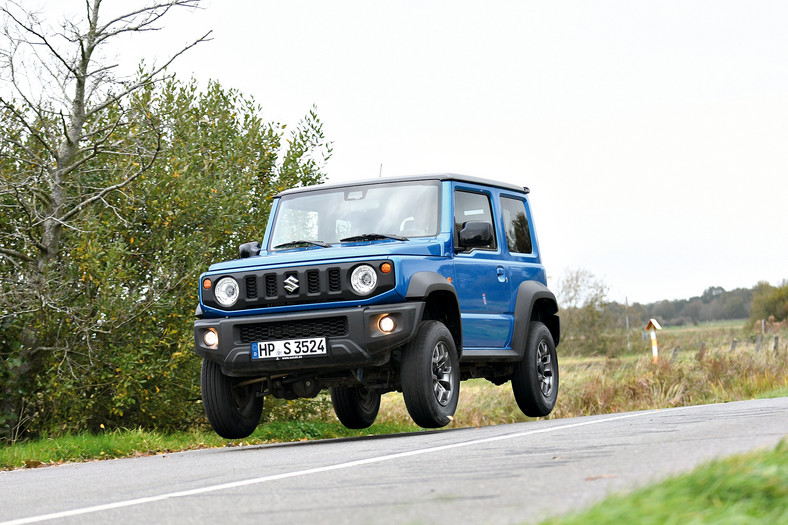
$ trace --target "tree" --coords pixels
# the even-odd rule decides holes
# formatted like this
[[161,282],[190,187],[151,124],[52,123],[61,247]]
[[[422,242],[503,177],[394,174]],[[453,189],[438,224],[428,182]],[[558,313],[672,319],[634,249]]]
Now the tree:
[[0,88],[0,207],[0,438],[13,439],[26,431],[94,429],[105,423],[154,426],[165,417],[172,425],[195,418],[180,402],[193,396],[194,368],[184,357],[190,345],[189,311],[196,305],[194,281],[209,261],[232,256],[239,241],[260,237],[273,191],[294,185],[319,182],[331,151],[314,110],[285,138],[285,126],[265,123],[255,102],[214,83],[202,94],[193,82],[182,83],[165,76],[164,68],[181,53],[207,38],[207,34],[179,51],[160,67],[142,67],[133,78],[118,78],[104,48],[119,37],[153,30],[172,9],[198,7],[199,0],[160,1],[104,20],[101,0],[88,0],[82,22],[67,21],[56,31],[13,1],[0,6],[4,24],[0,67],[7,89]]
[[[164,69],[174,58],[206,38],[208,34],[174,53],[169,61],[131,80],[115,76],[116,64],[106,60],[104,50],[119,37],[158,29],[157,23],[174,8],[196,7],[200,0],[174,0],[151,3],[105,19],[101,0],[87,0],[82,21],[65,20],[58,29],[45,24],[38,14],[25,10],[20,3],[10,0],[0,6],[3,24],[0,69],[4,87],[0,92],[1,121],[0,152],[4,160],[0,189],[4,219],[0,232],[0,252],[3,294],[0,300],[0,319],[15,336],[6,350],[5,372],[23,384],[40,366],[40,353],[64,350],[58,330],[50,331],[44,326],[49,318],[64,316],[76,322],[76,329],[88,334],[93,329],[78,320],[71,307],[74,293],[63,285],[68,282],[63,257],[64,234],[84,234],[80,220],[85,211],[96,205],[106,205],[107,198],[147,172],[161,153],[162,132],[144,111],[124,103],[135,93],[162,78]],[[25,413],[19,396],[9,395],[1,403],[0,414]],[[109,159],[117,160],[108,171],[101,163]]]
[[705,289],[701,297],[701,299],[704,303],[708,303],[714,300],[715,298],[719,297],[725,293],[724,288],[717,286],[712,286]]
[[753,291],[752,304],[750,314],[750,321],[754,323],[761,320],[773,321],[780,322],[788,319],[788,281],[784,281],[777,287],[773,286],[767,282],[761,281],[756,286]]
[[570,351],[582,353],[599,353],[608,354],[611,350],[610,342],[608,336],[613,327],[614,322],[607,308],[607,285],[586,269],[568,269],[558,283],[557,294],[562,311],[561,318],[562,339]]
[[694,298],[689,300],[686,305],[682,308],[681,312],[681,316],[686,319],[687,319],[693,323],[697,323],[700,317],[700,313],[703,306],[702,300],[698,298]]
[[667,300],[663,300],[656,304],[653,310],[653,313],[660,322],[665,323],[673,319],[676,313],[675,308],[673,302]]

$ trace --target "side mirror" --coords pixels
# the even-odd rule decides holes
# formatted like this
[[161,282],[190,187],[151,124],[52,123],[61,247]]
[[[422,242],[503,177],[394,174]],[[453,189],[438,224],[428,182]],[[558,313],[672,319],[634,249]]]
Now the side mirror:
[[470,221],[465,223],[459,233],[459,249],[467,249],[489,247],[493,245],[493,235],[492,226],[489,222]]
[[246,258],[259,255],[261,249],[258,241],[254,241],[239,245],[239,254],[240,258]]

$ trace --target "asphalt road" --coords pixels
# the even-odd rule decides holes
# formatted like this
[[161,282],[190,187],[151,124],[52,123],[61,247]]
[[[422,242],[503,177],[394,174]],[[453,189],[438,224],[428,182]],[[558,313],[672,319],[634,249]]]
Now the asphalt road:
[[204,450],[148,457],[64,465],[30,470],[0,472],[0,525],[15,523],[335,523],[358,524],[387,523],[526,523],[592,504],[612,492],[623,492],[692,468],[710,459],[775,444],[788,435],[788,398],[722,404],[487,427],[364,438]]

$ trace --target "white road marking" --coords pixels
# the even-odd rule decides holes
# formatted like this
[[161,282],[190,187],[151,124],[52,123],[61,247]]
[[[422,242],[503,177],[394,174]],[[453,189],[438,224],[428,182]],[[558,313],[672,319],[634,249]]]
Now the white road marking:
[[447,450],[540,434],[631,418],[650,416],[654,414],[685,409],[698,408],[693,406],[686,406],[659,410],[640,412],[582,422],[477,439],[469,441],[414,450],[308,469],[261,477],[175,492],[64,511],[1,522],[0,525],[20,525],[36,523],[55,519],[71,517],[132,506],[229,489],[344,469]]

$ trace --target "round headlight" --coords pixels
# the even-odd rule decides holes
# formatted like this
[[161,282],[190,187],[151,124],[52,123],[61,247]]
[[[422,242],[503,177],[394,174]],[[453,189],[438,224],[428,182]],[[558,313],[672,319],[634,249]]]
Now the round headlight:
[[350,280],[353,290],[360,295],[368,295],[376,288],[377,282],[377,275],[374,269],[368,265],[360,265],[352,271]]
[[239,294],[239,286],[235,279],[231,277],[224,277],[217,282],[214,289],[215,298],[219,304],[225,307],[231,307],[237,301]]

